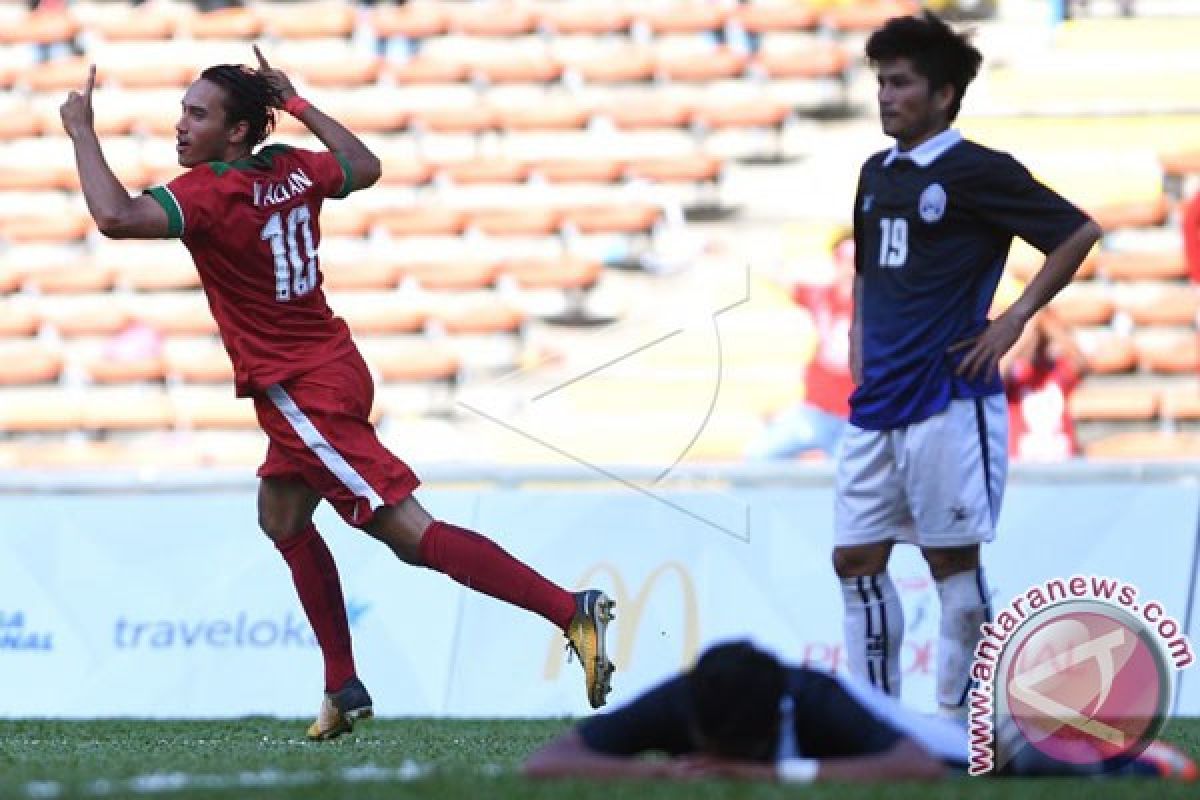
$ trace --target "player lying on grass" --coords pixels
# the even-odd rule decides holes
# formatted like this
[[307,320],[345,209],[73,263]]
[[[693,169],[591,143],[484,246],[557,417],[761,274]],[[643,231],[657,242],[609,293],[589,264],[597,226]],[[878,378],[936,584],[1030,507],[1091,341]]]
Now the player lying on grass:
[[[590,718],[532,754],[524,765],[530,777],[647,778],[675,779],[714,778],[793,782],[836,781],[931,780],[966,772],[968,752],[967,730],[952,720],[907,710],[888,695],[866,684],[806,667],[786,667],[770,654],[744,641],[715,646],[703,654],[693,669],[668,680],[619,709]],[[1195,780],[1198,770],[1190,758],[1170,745],[1156,741],[1132,762],[1115,772],[1104,773],[1101,766],[1073,767],[1052,761],[1027,747],[1004,768],[1004,775],[1051,776],[1125,775]],[[646,754],[665,754],[665,759],[639,758]]]
[[[192,255],[217,326],[233,365],[238,396],[252,398],[259,422],[270,442],[259,471],[258,522],[291,569],[295,588],[325,660],[325,695],[309,738],[328,739],[350,730],[355,720],[372,715],[372,700],[357,675],[340,579],[332,555],[313,523],[313,513],[323,498],[349,523],[384,543],[401,561],[442,572],[465,586],[539,614],[563,631],[584,667],[587,696],[593,708],[604,704],[613,667],[606,655],[604,636],[613,603],[598,589],[573,593],[551,582],[480,534],[433,518],[412,495],[420,482],[409,467],[381,444],[369,418],[374,390],[372,379],[344,321],[332,314],[324,296],[317,252],[320,241],[319,215],[323,202],[373,185],[381,175],[380,160],[349,130],[298,95],[285,74],[270,67],[256,46],[259,70],[233,64],[209,67],[184,93],[176,129],[177,158],[185,173],[133,199],[105,161],[93,124],[94,65],[83,92],[71,92],[59,111],[72,143],[86,203],[102,234],[112,238],[179,238]],[[258,148],[273,128],[279,110],[299,118],[328,150],[317,152],[276,144]]]

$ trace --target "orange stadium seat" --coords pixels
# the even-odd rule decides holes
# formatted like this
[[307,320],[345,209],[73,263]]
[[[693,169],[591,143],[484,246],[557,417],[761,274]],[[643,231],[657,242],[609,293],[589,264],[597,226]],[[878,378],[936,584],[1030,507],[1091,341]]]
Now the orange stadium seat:
[[793,112],[788,104],[758,100],[749,100],[736,103],[708,103],[693,110],[693,122],[713,129],[746,128],[779,128],[788,120]]
[[498,268],[495,263],[487,261],[462,260],[445,262],[415,262],[398,264],[397,269],[403,278],[414,282],[423,289],[463,291],[489,288],[494,284],[498,273]]
[[82,392],[81,428],[93,431],[125,431],[170,429],[174,422],[174,411],[165,389],[153,387],[90,387]]
[[83,420],[83,402],[76,393],[63,391],[59,386],[5,389],[3,396],[4,402],[0,403],[0,432],[13,433],[54,432],[70,432],[80,428]]
[[84,360],[83,366],[90,379],[96,384],[108,384],[160,382],[166,377],[166,367],[164,359],[159,354],[130,359],[110,357],[101,352],[90,356]]
[[[313,87],[353,87],[375,84],[383,70],[383,62],[380,57],[369,54],[353,53],[336,59],[308,60],[298,59],[283,66]],[[394,116],[402,122],[405,116],[401,109],[374,107],[356,109],[362,112],[371,112],[364,115],[366,119],[374,119],[385,115],[389,120]],[[370,130],[387,130],[399,128],[399,123],[386,128],[373,128]],[[352,106],[341,110],[341,116],[356,110]],[[362,130],[362,125],[354,125],[355,130]],[[346,120],[340,119],[345,124],[350,125]]]
[[259,7],[264,23],[265,33],[282,40],[308,39],[326,37],[348,37],[355,29],[355,9],[352,4],[339,2],[291,2],[280,5],[265,4]]
[[43,298],[39,305],[43,322],[52,326],[63,336],[107,335],[116,333],[126,327],[130,319],[129,314],[109,297],[99,294],[82,294],[74,296],[63,296],[59,298]]
[[1182,251],[1149,252],[1103,251],[1093,256],[1096,272],[1107,279],[1120,281],[1163,280],[1184,279],[1187,274],[1187,268]]
[[344,202],[333,202],[322,205],[319,222],[322,236],[344,236],[359,237],[367,235],[370,225],[370,215],[361,207]]
[[8,386],[51,382],[58,379],[63,367],[63,358],[61,354],[34,339],[0,339],[0,386]]
[[213,334],[217,332],[216,324],[203,294],[194,292],[149,292],[132,296],[129,300],[131,308],[130,316],[137,321],[150,327],[167,336]]
[[747,5],[740,5],[733,12],[733,17],[746,32],[757,34],[815,30],[819,21],[819,14],[812,6],[803,3],[775,4],[752,3]]
[[667,54],[661,54],[656,60],[656,69],[657,73],[672,81],[687,82],[707,82],[740,77],[748,62],[747,56],[728,48],[720,48],[710,52]]
[[521,183],[527,179],[529,168],[525,163],[503,159],[474,159],[474,160],[447,162],[436,167],[436,174],[461,185],[509,183]]
[[385,73],[398,84],[438,84],[459,83],[467,78],[469,71],[467,63],[440,58],[424,57],[419,55],[401,64],[388,65]]
[[115,286],[141,292],[151,292],[200,288],[200,279],[195,267],[184,259],[156,264],[131,263],[115,268]]
[[343,293],[330,301],[335,314],[343,318],[355,334],[384,334],[413,333],[423,330],[430,314],[424,309],[416,307],[410,301],[397,298],[394,293],[382,296],[374,296],[366,295],[361,302],[354,302]]
[[477,299],[450,307],[437,310],[434,314],[437,320],[449,334],[520,334],[525,320],[524,313],[498,300],[487,300]]
[[551,83],[558,80],[563,72],[563,65],[550,57],[525,54],[517,54],[506,57],[492,56],[472,63],[470,71],[475,76],[492,84],[515,83]]
[[588,107],[573,101],[552,101],[532,106],[502,109],[497,109],[499,128],[510,131],[559,131],[582,130],[587,126],[593,111]]
[[1090,386],[1086,385],[1078,388],[1072,393],[1068,401],[1069,414],[1077,421],[1146,421],[1154,419],[1158,412],[1160,397],[1157,389],[1139,385],[1124,385],[1116,386],[1100,385]]
[[72,212],[49,215],[43,214],[24,216],[12,216],[0,218],[0,239],[12,243],[41,242],[64,242],[81,240],[86,234],[94,228],[90,215],[84,210],[77,210]]
[[0,337],[14,337],[31,336],[36,333],[41,322],[41,316],[31,305],[6,302],[0,297]]
[[83,57],[74,56],[42,62],[26,68],[17,79],[28,86],[31,91],[48,93],[63,92],[71,90],[82,90],[88,79],[89,61]]
[[477,230],[489,235],[508,236],[547,235],[557,232],[561,221],[560,211],[548,208],[518,208],[511,208],[474,210],[468,213],[468,228]]
[[1139,291],[1133,291],[1117,294],[1119,308],[1130,316],[1137,325],[1190,325],[1195,324],[1200,306],[1200,298],[1195,287],[1166,284],[1133,284]]
[[78,294],[109,291],[114,284],[114,270],[84,259],[79,263],[58,267],[38,269],[24,274],[23,287],[33,289],[43,294]]
[[222,344],[215,337],[180,337],[169,338],[164,342],[163,355],[165,373],[168,378],[182,383],[223,383],[232,384],[234,377],[233,368],[228,355]]
[[1160,226],[1165,222],[1170,211],[1170,200],[1163,194],[1153,200],[1091,207],[1086,209],[1098,224],[1107,231],[1129,228],[1152,227]]
[[770,51],[760,53],[754,60],[754,66],[768,77],[774,79],[823,78],[842,76],[851,64],[851,57],[845,49],[835,44],[827,44],[798,50]]
[[376,34],[384,38],[399,37],[418,39],[444,34],[447,30],[448,14],[445,5],[435,2],[419,2],[395,6],[377,6],[374,11],[372,21]]
[[1200,385],[1194,384],[1190,386],[1170,388],[1164,391],[1162,402],[1162,412],[1165,417],[1173,421],[1200,421]]
[[1134,340],[1139,367],[1145,371],[1157,373],[1200,374],[1200,349],[1198,345],[1199,333],[1195,330],[1183,330],[1173,329],[1161,330],[1147,329],[1136,332]]
[[102,13],[90,15],[86,22],[86,29],[91,33],[99,34],[107,42],[164,40],[170,38],[176,29],[177,20],[175,16],[155,6],[143,4],[135,7],[125,7],[115,4],[109,4],[113,7],[105,7]]
[[596,284],[603,272],[603,267],[599,262],[577,258],[566,257],[557,259],[521,259],[507,260],[500,265],[501,274],[511,276],[520,287],[528,289],[561,289],[565,290],[590,288]]
[[414,111],[410,125],[416,130],[425,130],[441,133],[481,133],[496,128],[497,115],[494,110],[480,106],[454,108],[424,109]]
[[604,116],[611,120],[616,127],[623,130],[636,130],[686,127],[690,119],[691,111],[687,106],[677,102],[643,100],[639,99],[613,103],[604,107],[602,112]]
[[533,163],[532,172],[550,183],[613,183],[621,178],[624,166],[620,160],[602,157],[582,158],[541,160]]
[[651,6],[645,10],[637,12],[636,16],[656,35],[715,32],[722,28],[729,15],[728,9],[715,5],[688,3],[674,3],[657,7]]
[[577,59],[564,56],[566,67],[587,82],[601,84],[636,83],[650,81],[654,76],[657,63],[652,52],[644,48],[630,47],[599,56],[589,56]]
[[377,346],[368,346],[364,351],[364,356],[385,382],[393,383],[428,382],[456,382],[461,369],[461,360],[454,352],[423,339],[413,342],[390,338],[379,342]]
[[626,166],[625,173],[627,177],[661,183],[704,183],[715,182],[720,179],[723,166],[721,159],[700,153],[684,156],[632,160]]
[[541,26],[557,34],[588,34],[593,35],[610,34],[628,31],[632,20],[632,15],[629,11],[600,4],[568,3],[548,4],[539,8],[538,13]]
[[1084,445],[1084,454],[1090,460],[1110,460],[1127,461],[1150,460],[1191,460],[1200,459],[1200,435],[1192,433],[1144,432],[1139,431],[1114,434]]
[[1129,337],[1113,334],[1107,334],[1092,341],[1089,347],[1085,349],[1087,370],[1094,374],[1111,374],[1130,372],[1137,364],[1137,357],[1134,343]]
[[60,188],[62,177],[58,170],[41,167],[29,167],[12,164],[5,164],[0,170],[0,190],[47,190]]
[[37,136],[43,131],[43,121],[30,109],[14,109],[0,114],[0,140],[7,140]]
[[883,25],[887,20],[893,17],[910,15],[920,10],[920,5],[914,0],[863,0],[847,5],[834,6],[823,13],[823,23],[834,30],[860,32],[872,31]]
[[633,234],[650,232],[662,215],[661,209],[656,206],[631,204],[616,206],[584,206],[569,208],[564,213],[565,221],[581,233],[622,233]]
[[395,158],[385,154],[381,157],[382,167],[381,184],[388,186],[419,186],[429,183],[434,173],[434,167],[429,163],[406,157]]
[[388,233],[394,236],[439,235],[456,235],[462,233],[465,228],[466,214],[459,210],[426,206],[390,210],[379,213],[375,218],[375,224]]
[[125,88],[184,88],[197,76],[197,71],[193,65],[188,63],[157,60],[152,63],[143,63],[138,61],[116,62],[98,68],[98,80],[111,81]]
[[1071,325],[1100,325],[1107,324],[1113,315],[1116,306],[1106,286],[1085,282],[1070,285],[1052,301],[1051,306],[1063,321]]
[[12,25],[0,26],[0,44],[39,44],[46,45],[70,42],[79,33],[79,24],[64,10],[29,11]]
[[186,429],[252,430],[259,428],[252,399],[236,397],[227,387],[212,387],[190,386],[179,388],[171,392],[167,405],[170,419]]
[[323,263],[322,272],[324,279],[322,285],[324,289],[337,291],[366,289],[373,290],[382,290],[396,288],[398,281],[398,272],[396,266],[368,260],[342,264]]
[[536,29],[537,17],[528,6],[501,1],[501,2],[455,4],[447,5],[448,19],[448,29],[454,32],[473,36],[508,37],[531,33]]
[[180,28],[192,37],[199,39],[250,39],[259,36],[263,30],[263,21],[256,9],[243,7],[229,7],[195,14],[184,18],[180,23]]

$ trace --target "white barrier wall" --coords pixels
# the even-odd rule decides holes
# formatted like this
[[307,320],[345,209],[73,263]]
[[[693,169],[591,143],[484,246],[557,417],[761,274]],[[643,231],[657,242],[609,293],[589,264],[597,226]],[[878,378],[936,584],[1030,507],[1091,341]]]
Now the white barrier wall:
[[[116,493],[0,495],[0,717],[309,715],[320,701],[321,661],[280,557],[256,528],[253,487],[224,490]],[[794,660],[843,669],[840,593],[829,564],[832,496],[827,484],[803,487],[647,494],[621,488],[536,491],[528,489],[424,490],[419,497],[437,516],[485,532],[549,577],[572,587],[600,585],[618,601],[610,642],[617,665],[612,700],[620,702],[688,663],[707,642],[747,635]],[[402,565],[381,546],[322,509],[317,518],[341,569],[360,670],[382,715],[536,716],[587,713],[579,665],[565,663],[563,637],[540,618],[470,592],[438,574]],[[1035,582],[1078,573],[1108,575],[1134,584],[1184,623],[1194,583],[1200,496],[1194,481],[1141,482],[1101,481],[1063,485],[1019,484],[1010,487],[998,541],[984,550],[997,607]],[[892,569],[906,608],[905,700],[918,708],[932,708],[938,610],[934,588],[916,550],[900,547]],[[1200,679],[1190,679],[1176,696],[1178,713],[1200,715]]]

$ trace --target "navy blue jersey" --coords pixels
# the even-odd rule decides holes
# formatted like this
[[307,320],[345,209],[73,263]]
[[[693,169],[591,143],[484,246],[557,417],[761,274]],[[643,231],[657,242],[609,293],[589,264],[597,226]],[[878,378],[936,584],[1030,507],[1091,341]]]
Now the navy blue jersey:
[[[776,758],[806,757],[816,759],[868,755],[887,751],[904,737],[911,737],[935,756],[956,767],[965,763],[967,752],[966,733],[960,726],[903,709],[892,699],[870,688],[812,668],[792,667],[787,670],[787,689],[782,704],[781,729],[777,737]],[[616,756],[632,756],[645,753],[659,753],[675,756],[696,752],[698,748],[692,737],[691,702],[684,675],[665,681],[622,708],[586,719],[578,729],[589,750]]]
[[959,353],[947,353],[950,345],[979,333],[987,326],[987,314],[1014,235],[1047,254],[1089,220],[1083,212],[1038,181],[1012,157],[967,140],[951,128],[908,152],[883,151],[869,158],[862,167],[855,199],[854,226],[857,271],[862,283],[856,311],[861,326],[863,371],[861,384],[852,395],[850,422],[864,429],[886,430],[918,422],[944,410],[953,398],[973,398],[998,393],[1004,389],[998,372],[970,382],[953,375]]

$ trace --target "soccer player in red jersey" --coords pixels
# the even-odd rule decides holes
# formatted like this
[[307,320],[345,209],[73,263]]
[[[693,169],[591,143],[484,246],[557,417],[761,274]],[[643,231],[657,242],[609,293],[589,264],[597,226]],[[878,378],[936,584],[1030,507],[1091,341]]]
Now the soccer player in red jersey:
[[[308,737],[326,740],[351,730],[355,721],[372,714],[371,698],[357,677],[345,607],[336,565],[311,516],[322,497],[348,522],[386,544],[402,561],[442,572],[464,585],[539,614],[563,630],[584,669],[588,699],[593,708],[605,704],[613,666],[606,655],[605,634],[613,603],[601,590],[569,592],[552,583],[483,536],[432,517],[411,494],[420,482],[408,466],[382,446],[368,418],[373,398],[372,379],[344,321],[332,314],[323,292],[317,254],[321,203],[373,185],[380,176],[380,160],[350,131],[299,96],[284,72],[271,68],[255,46],[259,69],[228,65],[209,67],[186,91],[176,129],[178,163],[189,170],[164,185],[132,198],[105,161],[93,124],[94,65],[82,93],[71,91],[59,112],[72,142],[86,203],[101,232],[111,238],[180,238],[191,254],[234,369],[237,395],[251,397],[270,445],[259,473],[258,523],[275,544],[291,570],[297,593],[319,644],[325,663],[325,697]],[[329,150],[319,153],[273,143],[254,151],[273,128],[276,109],[297,116]]]

